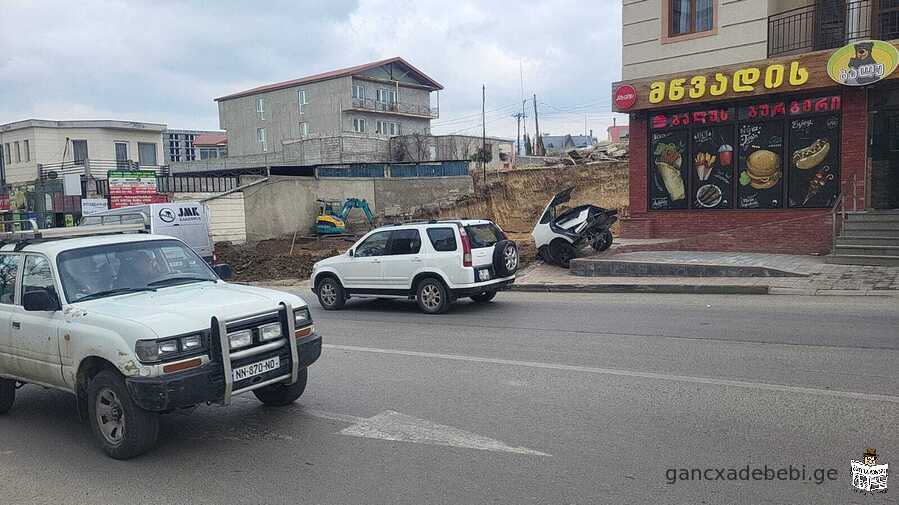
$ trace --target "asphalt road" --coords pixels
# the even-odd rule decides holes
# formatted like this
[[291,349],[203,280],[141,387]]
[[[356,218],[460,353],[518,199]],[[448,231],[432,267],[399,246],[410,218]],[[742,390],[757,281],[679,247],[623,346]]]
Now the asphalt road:
[[[321,360],[311,368],[307,392],[294,407],[265,409],[250,395],[228,408],[201,407],[192,414],[165,416],[158,450],[127,463],[108,459],[95,447],[87,426],[77,421],[68,396],[30,386],[22,389],[13,412],[0,418],[0,503],[136,503],[531,504],[800,504],[895,503],[899,478],[886,495],[866,496],[851,491],[849,464],[874,446],[883,462],[899,468],[899,306],[895,299],[866,297],[602,295],[503,293],[491,304],[458,303],[446,316],[421,316],[411,303],[353,300],[343,312],[324,312],[312,301],[317,327],[327,341]],[[807,481],[688,481],[668,484],[668,469],[742,469],[806,467]],[[815,483],[814,469],[822,469],[836,479]]]

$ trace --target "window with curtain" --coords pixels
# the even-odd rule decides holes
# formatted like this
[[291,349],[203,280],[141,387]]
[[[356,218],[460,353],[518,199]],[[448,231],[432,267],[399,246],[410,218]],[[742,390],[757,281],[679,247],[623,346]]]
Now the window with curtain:
[[157,165],[156,148],[156,143],[142,143],[138,143],[139,166],[153,166]]
[[713,29],[714,0],[669,0],[670,13],[669,11],[670,27],[669,35],[674,36],[709,31]]
[[86,140],[72,140],[73,161],[77,165],[83,165],[85,160],[88,158],[88,148]]

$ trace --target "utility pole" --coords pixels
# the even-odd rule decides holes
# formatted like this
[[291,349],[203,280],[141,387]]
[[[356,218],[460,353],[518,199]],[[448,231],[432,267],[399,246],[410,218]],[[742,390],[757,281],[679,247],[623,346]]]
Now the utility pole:
[[522,120],[527,117],[523,112],[522,112],[511,115],[517,119],[517,132],[516,155],[521,156],[521,132]]
[[483,171],[483,180],[485,187],[486,192],[486,135],[485,108],[485,85],[482,85],[482,141],[481,160]]
[[535,151],[535,155],[539,156],[543,156],[545,154],[542,152],[536,152],[542,150],[536,149],[536,145],[539,145],[540,141],[539,119],[537,107],[536,94],[534,94],[533,97],[534,105],[536,138]]

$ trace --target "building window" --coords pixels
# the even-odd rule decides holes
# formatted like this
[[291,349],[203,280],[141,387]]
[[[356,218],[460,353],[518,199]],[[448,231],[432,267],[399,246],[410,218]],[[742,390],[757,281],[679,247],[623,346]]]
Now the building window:
[[353,131],[357,133],[365,133],[366,120],[362,118],[353,118]]
[[11,158],[10,144],[6,142],[5,147],[5,158],[6,164],[10,164],[12,163]]
[[376,133],[383,135],[396,136],[400,134],[400,124],[397,122],[381,121],[377,121],[376,126]]
[[386,103],[387,101],[387,89],[377,89],[376,92],[376,100],[381,103]]
[[75,165],[83,165],[88,158],[88,148],[86,140],[72,140],[73,161]]
[[356,84],[358,85],[353,85],[353,93],[352,95],[353,99],[362,100],[366,99],[365,98],[365,90],[363,85],[360,85]]
[[308,136],[309,132],[308,123],[306,122],[300,122],[299,125],[299,132],[301,137],[305,137]]
[[267,147],[266,128],[257,128],[256,131],[257,141],[262,147],[262,152],[267,152]]
[[299,110],[298,108],[300,114],[304,114],[306,111],[306,105],[308,104],[307,100],[306,91],[302,89],[298,91],[298,96]]
[[704,32],[709,31],[713,29],[714,0],[669,0],[669,36],[676,36]]
[[265,120],[265,98],[261,97],[256,97],[256,108],[257,116],[259,120]]
[[139,166],[157,166],[156,143],[148,143],[138,142],[138,148]]
[[200,148],[199,151],[201,160],[214,159],[219,158],[219,153],[217,148]]
[[21,161],[21,156],[20,143],[17,141],[15,141],[14,144],[16,156],[16,163],[20,163]]
[[30,152],[30,141],[28,140],[24,140],[23,143],[24,155],[26,163],[31,161]]

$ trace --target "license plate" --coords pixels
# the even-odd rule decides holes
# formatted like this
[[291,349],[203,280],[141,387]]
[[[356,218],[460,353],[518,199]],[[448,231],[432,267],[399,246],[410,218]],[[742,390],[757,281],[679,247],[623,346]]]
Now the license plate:
[[262,374],[275,370],[280,369],[280,360],[278,356],[276,356],[266,360],[237,368],[232,371],[232,377],[234,382],[240,381]]
[[480,280],[484,281],[489,280],[491,278],[489,269],[480,269],[479,274]]

